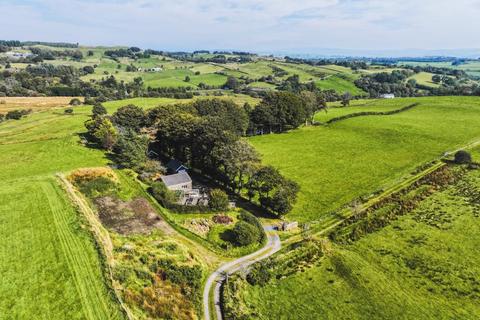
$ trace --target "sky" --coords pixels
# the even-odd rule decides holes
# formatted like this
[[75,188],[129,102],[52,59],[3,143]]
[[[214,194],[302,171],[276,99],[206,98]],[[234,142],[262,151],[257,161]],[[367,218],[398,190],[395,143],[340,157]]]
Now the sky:
[[322,54],[345,52],[353,55],[371,52],[411,53],[455,50],[480,48],[480,0],[260,0],[67,0],[20,0],[10,1],[0,0],[0,39],[78,42],[84,45],[123,45],[164,50],[226,49],[268,53],[283,52]]

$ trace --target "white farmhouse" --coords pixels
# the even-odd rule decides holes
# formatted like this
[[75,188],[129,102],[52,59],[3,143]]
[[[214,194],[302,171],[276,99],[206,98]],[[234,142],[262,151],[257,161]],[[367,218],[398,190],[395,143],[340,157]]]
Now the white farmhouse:
[[181,172],[175,174],[162,176],[161,177],[162,182],[164,183],[169,190],[176,191],[184,191],[185,193],[192,190],[192,180],[188,173],[185,171],[179,171]]
[[382,94],[381,93],[380,98],[385,99],[394,99],[395,97],[395,95],[390,93],[386,94]]

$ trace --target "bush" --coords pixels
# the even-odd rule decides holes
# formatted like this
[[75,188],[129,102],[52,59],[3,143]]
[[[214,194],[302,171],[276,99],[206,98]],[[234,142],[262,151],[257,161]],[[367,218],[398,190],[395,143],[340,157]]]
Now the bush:
[[69,105],[76,106],[81,105],[82,103],[78,98],[74,98],[70,100]]
[[173,204],[177,202],[179,198],[177,193],[171,191],[167,188],[163,182],[156,182],[152,184],[151,188],[151,192],[154,198],[163,205],[163,206],[168,208],[171,204]]
[[107,114],[107,110],[106,109],[101,103],[96,103],[92,108],[92,117],[97,117],[102,116]]
[[95,71],[94,67],[90,66],[85,66],[84,65],[83,70],[86,74],[93,74]]
[[209,205],[212,210],[217,211],[223,211],[227,210],[229,206],[229,202],[227,194],[223,191],[219,189],[215,189],[210,192],[210,194]]
[[66,108],[64,111],[65,114],[73,114],[73,111],[75,111],[71,108]]
[[254,243],[260,240],[260,236],[258,230],[255,226],[244,221],[238,221],[235,225],[232,231],[233,233],[235,243],[240,246],[246,246]]
[[247,281],[252,285],[258,285],[263,286],[269,282],[271,278],[271,272],[270,272],[266,263],[258,263],[251,269],[246,278]]
[[14,110],[10,111],[6,114],[5,119],[11,119],[18,120],[22,118],[24,116],[32,112],[31,108],[30,110]]
[[266,237],[266,235],[262,225],[258,218],[256,217],[252,214],[246,211],[241,211],[238,217],[239,220],[250,224],[254,226],[258,231],[259,237],[259,241],[263,241]]
[[466,151],[462,150],[461,150],[457,152],[456,151],[454,158],[454,162],[458,164],[468,164],[472,162],[472,159],[471,154]]

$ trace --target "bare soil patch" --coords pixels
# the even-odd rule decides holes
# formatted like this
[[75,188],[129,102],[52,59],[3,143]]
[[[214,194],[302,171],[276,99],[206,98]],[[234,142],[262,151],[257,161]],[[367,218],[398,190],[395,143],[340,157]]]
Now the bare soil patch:
[[149,234],[155,230],[160,230],[166,234],[172,234],[173,230],[157,213],[148,201],[144,198],[137,198],[126,202],[110,196],[97,197],[94,201],[98,209],[100,219],[103,225],[123,235],[138,234]]

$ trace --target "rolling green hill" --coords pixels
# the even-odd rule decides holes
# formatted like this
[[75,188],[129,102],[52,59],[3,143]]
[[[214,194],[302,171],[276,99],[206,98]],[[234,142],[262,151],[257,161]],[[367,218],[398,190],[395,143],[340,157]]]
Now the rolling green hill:
[[[335,116],[357,111],[365,108],[369,111],[401,108],[418,101],[418,106],[405,112],[388,116],[368,116],[349,119],[326,126],[306,127],[283,134],[276,134],[252,137],[250,141],[263,156],[263,161],[276,167],[288,177],[299,183],[301,188],[298,201],[288,218],[294,220],[307,221],[331,219],[331,213],[359,196],[367,196],[373,192],[390,185],[413,170],[419,165],[441,156],[444,152],[454,149],[475,139],[480,139],[480,128],[475,125],[480,119],[480,99],[473,97],[437,97],[387,100],[378,100],[373,102],[357,101],[350,107],[335,109]],[[316,118],[331,117],[328,113],[321,113]]]
[[[478,281],[480,276],[479,259],[475,249],[480,245],[478,207],[465,198],[461,184],[452,186],[422,201],[416,209],[380,231],[373,233],[350,245],[334,246],[328,255],[303,272],[281,279],[274,279],[264,287],[246,285],[241,294],[241,301],[255,311],[258,319],[290,319],[289,315],[295,314],[295,319],[467,319],[480,318],[480,309],[477,302],[480,288]],[[471,171],[465,179],[478,190],[480,183],[480,171]]]

